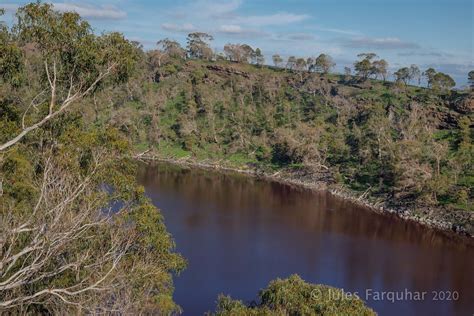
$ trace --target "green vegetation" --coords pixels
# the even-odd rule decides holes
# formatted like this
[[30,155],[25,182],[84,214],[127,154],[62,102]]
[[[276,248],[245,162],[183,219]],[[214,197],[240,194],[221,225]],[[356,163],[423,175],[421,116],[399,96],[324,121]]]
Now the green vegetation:
[[97,120],[95,124],[83,117],[80,111],[91,107],[95,96],[115,88],[123,88],[139,62],[139,49],[117,33],[94,36],[89,25],[76,14],[54,12],[48,4],[31,4],[18,9],[18,22],[11,31],[4,26],[0,30],[0,179],[2,184],[0,206],[0,314],[73,314],[122,312],[126,314],[164,314],[177,313],[180,309],[172,300],[173,286],[172,275],[185,267],[184,259],[173,251],[174,244],[164,225],[161,214],[144,195],[144,190],[135,183],[135,164],[128,158],[133,154],[131,143],[116,129]]
[[[430,89],[408,85],[413,80],[419,80],[421,71],[413,65],[398,72],[399,82],[386,82],[387,62],[370,53],[361,54],[355,65],[355,77],[348,68],[343,76],[328,73],[335,64],[330,56],[321,53],[317,58],[289,57],[285,69],[279,68],[285,61],[278,55],[273,56],[274,67],[265,67],[262,52],[247,45],[227,44],[224,55],[214,53],[209,45],[213,36],[197,32],[189,35],[186,50],[170,38],[159,41],[157,50],[145,51],[116,32],[96,36],[88,23],[75,13],[54,12],[50,4],[33,3],[18,9],[16,24],[11,28],[0,22],[0,261],[0,312],[8,314],[73,314],[80,313],[175,314],[181,309],[172,301],[173,286],[172,277],[185,267],[185,260],[174,251],[174,243],[165,226],[161,214],[144,195],[144,190],[136,184],[134,156],[142,150],[164,158],[214,162],[240,168],[293,172],[364,193],[369,198],[412,210],[436,210],[428,216],[440,216],[472,233],[473,188],[472,95],[467,91],[451,91],[454,81],[447,75],[428,68],[424,73]],[[258,304],[249,307],[225,297],[220,298],[217,314],[312,314],[331,315],[374,314],[359,300],[330,300],[327,296],[331,288],[306,284],[297,277],[272,282],[260,295]],[[310,293],[321,290],[322,296],[315,301]]]
[[286,279],[278,279],[271,282],[268,287],[260,291],[257,301],[248,306],[240,301],[234,300],[228,296],[221,295],[218,299],[216,312],[213,315],[220,316],[271,315],[304,315],[339,316],[359,315],[362,316],[376,315],[370,308],[366,307],[363,301],[356,297],[351,296],[338,289],[322,285],[314,285],[306,283],[297,275],[293,275]]
[[[161,80],[149,83],[153,88],[142,88],[137,84],[132,93],[134,100],[142,105],[140,109],[131,111],[125,107],[116,108],[116,113],[126,112],[127,121],[140,122],[134,126],[123,127],[124,120],[113,126],[126,130],[147,131],[130,135],[134,143],[148,143],[154,154],[162,158],[186,158],[196,161],[207,161],[239,168],[254,168],[270,171],[283,170],[296,172],[362,193],[370,200],[384,203],[390,207],[406,209],[416,214],[435,209],[429,216],[448,221],[472,233],[474,228],[469,211],[473,210],[472,109],[472,97],[468,91],[449,91],[449,84],[439,84],[435,78],[429,82],[433,89],[408,85],[411,80],[420,80],[421,71],[414,65],[399,71],[400,82],[385,81],[386,61],[376,59],[375,54],[362,54],[356,68],[358,76],[325,74],[333,62],[325,54],[316,59],[316,73],[308,70],[288,70],[251,65],[245,56],[242,62],[190,60],[168,57],[162,68],[172,65],[178,72],[158,75]],[[149,52],[141,75],[148,78],[157,78],[153,72],[160,69],[146,67],[153,63],[154,53]],[[242,47],[226,46],[231,60],[237,60]],[[146,126],[140,117],[150,117],[150,126]],[[434,78],[438,72],[429,70],[428,74]],[[295,57],[294,64],[288,68],[297,69]],[[274,55],[276,63],[282,62]]]

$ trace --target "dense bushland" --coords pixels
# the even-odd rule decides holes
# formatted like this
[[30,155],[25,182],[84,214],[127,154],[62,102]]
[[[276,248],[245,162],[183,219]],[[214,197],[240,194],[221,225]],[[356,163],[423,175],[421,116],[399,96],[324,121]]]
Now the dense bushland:
[[179,58],[170,58],[156,69],[152,67],[153,55],[148,54],[142,67],[142,77],[132,82],[122,104],[109,109],[112,114],[111,124],[129,135],[140,152],[150,149],[158,156],[176,159],[206,160],[239,167],[254,167],[266,170],[294,170],[363,193],[374,201],[426,213],[431,216],[431,210],[442,210],[443,216],[472,232],[473,167],[472,119],[473,99],[468,91],[450,91],[411,86],[398,82],[390,82],[343,75],[300,72],[225,61],[186,60]]
[[[118,33],[95,35],[87,22],[74,13],[57,13],[47,4],[36,3],[20,7],[14,27],[0,26],[0,237],[0,311],[12,314],[120,313],[131,314],[172,314],[180,311],[172,299],[173,286],[172,277],[184,268],[185,260],[174,251],[174,244],[157,209],[151,204],[135,181],[134,155],[147,150],[164,158],[204,160],[235,166],[274,171],[288,170],[311,175],[318,179],[362,192],[375,199],[423,210],[435,208],[468,230],[472,228],[473,171],[472,156],[472,98],[468,92],[449,91],[450,78],[432,73],[431,89],[409,86],[405,69],[396,83],[374,80],[370,76],[385,76],[386,63],[366,54],[357,64],[357,76],[329,74],[333,64],[330,57],[320,55],[316,60],[292,59],[288,69],[263,66],[263,53],[243,45],[227,46],[228,61],[211,51],[205,42],[213,38],[203,33],[190,34],[187,51],[169,39],[158,42],[162,49],[147,52]],[[234,311],[303,314],[310,310],[317,314],[358,310],[371,314],[358,299],[336,307],[333,302],[298,300],[314,287],[293,276],[290,280],[276,281],[260,296],[261,305],[249,308],[228,298],[220,299],[218,313],[230,313]],[[288,286],[300,304],[296,310],[266,299]]]

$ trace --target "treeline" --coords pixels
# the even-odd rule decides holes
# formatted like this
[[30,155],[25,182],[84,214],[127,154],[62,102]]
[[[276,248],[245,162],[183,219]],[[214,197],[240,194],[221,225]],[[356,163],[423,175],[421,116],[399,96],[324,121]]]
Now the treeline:
[[[141,150],[151,149],[163,157],[186,157],[199,160],[229,161],[240,166],[247,164],[280,170],[295,168],[328,177],[338,184],[355,190],[378,203],[430,217],[439,216],[459,227],[474,231],[473,222],[466,210],[472,210],[473,191],[472,130],[472,97],[469,91],[449,90],[452,85],[444,74],[429,69],[423,72],[415,65],[397,71],[400,82],[383,81],[387,74],[387,62],[372,53],[361,54],[355,65],[355,76],[348,70],[342,75],[330,73],[334,63],[330,56],[322,55],[311,61],[311,72],[306,61],[291,58],[287,69],[257,66],[257,57],[262,54],[246,45],[226,45],[227,57],[219,59],[213,53],[207,40],[196,41],[197,34],[189,37],[187,47],[183,48],[176,42],[168,39],[159,42],[160,48],[143,53],[142,76],[130,91],[128,102],[116,109],[113,125],[128,133]],[[408,82],[419,81],[422,74],[426,77],[428,88],[409,86]],[[282,58],[275,58],[279,64]]]
[[[172,314],[181,311],[172,299],[173,277],[185,267],[185,260],[174,251],[174,243],[159,212],[144,195],[143,189],[136,184],[133,158],[138,150],[150,150],[165,157],[229,162],[237,166],[256,166],[276,171],[293,170],[351,188],[376,199],[408,205],[417,211],[429,209],[442,210],[455,224],[468,228],[472,223],[473,179],[472,108],[467,92],[454,91],[447,93],[379,81],[358,82],[370,78],[383,78],[384,63],[373,54],[362,54],[354,67],[357,78],[330,74],[334,62],[326,54],[304,64],[293,57],[288,70],[264,67],[263,52],[241,45],[227,45],[227,55],[218,56],[209,48],[212,37],[204,33],[189,34],[186,49],[170,39],[160,40],[158,49],[147,51],[118,33],[94,34],[89,24],[76,13],[54,11],[49,4],[33,3],[19,8],[13,28],[0,24],[0,314],[70,314],[83,313]],[[218,312],[252,309],[225,297],[219,302]],[[344,303],[336,313],[345,314],[364,306],[358,301]],[[291,307],[267,305],[263,303],[250,312],[268,311],[277,313]],[[436,73],[430,71],[432,88],[448,86],[436,83]],[[301,284],[299,280],[292,279],[289,284]],[[314,302],[306,302],[308,308],[314,308]]]
[[[15,315],[59,315],[80,314],[177,315],[182,311],[173,300],[173,277],[185,268],[186,262],[174,249],[174,242],[166,228],[161,214],[145,196],[144,191],[135,181],[134,144],[129,141],[138,141],[125,128],[127,119],[116,120],[127,102],[135,102],[145,94],[150,76],[150,60],[141,48],[118,33],[95,35],[88,23],[75,13],[54,11],[52,5],[36,2],[19,8],[12,29],[0,22],[0,314]],[[342,314],[357,310],[372,314],[362,301],[355,299],[332,302],[314,300],[306,294],[314,287],[294,277],[286,282],[273,284],[267,291],[278,293],[290,283],[297,285],[293,290],[298,303],[307,310],[323,309]],[[158,69],[180,67],[175,62],[183,57],[181,48],[168,45],[166,55],[156,59]],[[210,52],[202,42],[203,36],[190,36],[191,52],[197,58],[206,58]],[[306,313],[291,304],[265,307],[266,314],[279,315],[287,310],[297,314]],[[219,303],[217,314],[225,313],[228,307],[240,305],[229,300]],[[249,308],[248,313],[259,313],[259,309]],[[150,124],[154,119],[148,116],[143,122]],[[176,126],[167,131],[179,131]]]
[[[226,60],[238,63],[252,63],[258,66],[265,64],[265,59],[259,47],[255,49],[246,44],[226,44],[223,48],[223,53],[213,51],[210,46],[210,42],[214,39],[212,35],[200,32],[195,32],[188,35],[186,48],[182,47],[177,41],[167,38],[157,42],[157,49],[148,52],[153,63],[160,65],[165,57],[180,58],[192,58],[213,61]],[[436,90],[449,90],[456,85],[455,81],[447,74],[429,68],[422,72],[417,65],[413,64],[408,67],[399,68],[393,75],[395,81],[407,85],[411,83],[420,85],[423,77],[428,87]],[[275,67],[282,68],[292,71],[305,72],[316,72],[324,74],[330,73],[336,65],[331,56],[323,53],[316,57],[300,57],[290,56],[286,61],[278,54],[272,55],[272,61]],[[344,73],[349,79],[353,74],[358,81],[364,81],[370,78],[386,80],[390,75],[388,62],[384,59],[379,59],[375,53],[362,53],[358,55],[359,60],[354,62],[353,69],[344,66]],[[468,80],[472,85],[472,71],[468,76]]]

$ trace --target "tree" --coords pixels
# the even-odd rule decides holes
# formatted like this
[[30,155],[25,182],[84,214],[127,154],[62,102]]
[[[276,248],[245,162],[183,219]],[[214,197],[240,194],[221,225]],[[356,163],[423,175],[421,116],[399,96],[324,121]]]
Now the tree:
[[[18,86],[21,82],[23,80],[22,75],[22,70],[23,66],[22,61],[22,54],[21,50],[17,45],[14,40],[13,35],[9,32],[7,27],[4,23],[0,22],[0,78],[3,82],[8,83],[14,86]],[[0,18],[4,13],[3,9],[0,9]]]
[[[137,49],[119,33],[111,33],[96,37],[93,33],[88,23],[82,20],[78,14],[69,12],[61,13],[53,11],[51,5],[35,3],[26,5],[17,11],[18,22],[15,26],[19,41],[22,45],[35,45],[43,64],[43,90],[30,101],[33,108],[48,101],[48,107],[45,115],[37,121],[27,118],[30,107],[26,108],[20,130],[15,137],[0,145],[0,152],[22,140],[26,135],[44,125],[52,119],[65,112],[70,106],[86,96],[92,94],[106,78],[116,81],[123,81],[127,80],[134,65],[137,61]],[[49,90],[49,99],[40,98]]]
[[348,77],[350,77],[352,72],[351,68],[346,66],[344,68],[344,75]]
[[431,84],[434,89],[439,89],[444,91],[452,89],[456,84],[454,80],[448,75],[440,72],[437,72],[432,79],[432,83]]
[[468,80],[471,90],[474,90],[474,70],[473,70],[468,73]]
[[275,66],[275,67],[279,67],[283,61],[283,59],[279,54],[275,54],[272,56],[272,60]]
[[[75,13],[53,11],[52,5],[37,3],[22,6],[17,13],[17,21],[8,37],[21,50],[20,61],[28,81],[13,89],[7,84],[1,84],[0,138],[7,141],[0,148],[0,178],[9,179],[3,185],[0,205],[0,314],[55,314],[59,315],[80,314],[171,314],[179,312],[179,308],[172,300],[172,273],[180,271],[184,266],[184,260],[173,251],[174,244],[164,225],[162,216],[146,197],[133,178],[134,164],[130,161],[132,147],[117,130],[103,125],[99,128],[83,117],[96,96],[110,89],[123,90],[136,70],[140,48],[126,40],[118,32],[95,36],[88,24]],[[3,97],[3,89],[8,89],[8,98]],[[16,112],[5,114],[5,108]]]
[[243,58],[245,62],[252,62],[255,58],[255,51],[250,45],[246,44],[241,44],[243,45],[240,45],[243,52]]
[[315,285],[306,283],[298,275],[293,275],[286,279],[278,279],[270,282],[266,289],[261,290],[256,301],[257,303],[247,307],[243,302],[235,300],[228,296],[219,295],[216,311],[214,315],[219,316],[244,315],[357,315],[364,316],[375,315],[375,312],[366,306],[360,298],[356,296],[344,295],[339,289],[321,285]]
[[321,73],[326,74],[335,66],[335,64],[330,56],[325,54],[321,54],[316,58],[315,63],[315,67],[316,71]]
[[158,49],[162,51],[168,56],[172,58],[177,58],[184,59],[186,56],[186,52],[177,41],[172,40],[168,38],[166,38],[157,42]]
[[422,75],[426,78],[427,84],[428,87],[432,87],[434,77],[437,72],[433,68],[429,68],[425,71],[424,71]]
[[377,60],[373,62],[373,72],[375,75],[376,80],[380,74],[381,78],[382,76],[383,81],[386,81],[386,79],[388,72],[388,62],[383,59],[379,60]]
[[303,58],[297,58],[295,62],[295,69],[298,71],[304,71],[306,68],[306,60]]
[[406,67],[403,67],[396,71],[394,74],[395,77],[397,82],[403,82],[405,85],[406,86],[410,80],[411,76],[410,69]]
[[227,57],[230,61],[237,62],[241,62],[245,60],[247,59],[245,58],[244,57],[245,53],[240,44],[231,44],[229,43],[224,46],[224,52]]
[[366,80],[373,74],[374,68],[372,62],[373,59],[377,57],[377,55],[373,53],[362,53],[357,56],[361,59],[360,60],[354,63],[354,68],[356,72],[357,76],[361,77],[363,79],[361,80]]
[[418,84],[419,86],[421,83],[421,72],[418,66],[414,64],[413,63],[410,67],[410,80],[415,80]]
[[246,63],[254,60],[256,64],[257,62],[261,62],[263,57],[259,51],[260,57],[259,55],[257,59],[257,52],[250,46],[246,44],[229,44],[224,45],[224,52],[230,61],[239,62],[244,62]]
[[315,59],[311,57],[308,57],[306,61],[307,67],[309,72],[310,72],[314,71],[314,67]]
[[210,60],[213,56],[213,52],[208,43],[213,40],[213,36],[206,33],[200,32],[189,33],[187,39],[187,50],[189,57],[193,58]]
[[290,70],[293,70],[295,68],[296,64],[296,60],[297,60],[295,56],[290,56],[287,61],[286,68]]
[[259,66],[263,65],[265,61],[264,57],[260,49],[258,47],[255,51],[255,64]]

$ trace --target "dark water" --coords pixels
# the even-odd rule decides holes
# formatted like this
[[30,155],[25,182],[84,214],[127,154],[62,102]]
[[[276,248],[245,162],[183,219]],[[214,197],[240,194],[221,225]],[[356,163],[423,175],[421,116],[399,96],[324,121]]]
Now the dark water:
[[[323,193],[316,193],[286,185],[235,175],[225,175],[203,170],[185,170],[173,166],[157,165],[142,168],[139,177],[153,203],[163,211],[167,227],[176,240],[177,248],[188,260],[189,266],[175,281],[175,300],[184,310],[184,315],[199,315],[214,309],[217,296],[220,292],[247,301],[255,299],[259,289],[265,287],[270,280],[296,273],[308,282],[325,284],[341,288],[347,292],[356,293],[381,315],[474,315],[474,246],[466,241],[455,240],[442,234],[393,217],[379,215]],[[411,292],[397,297],[392,294],[385,294],[385,299],[381,299],[381,292]],[[427,292],[423,299],[416,301],[414,291]],[[444,295],[431,291],[444,291]]]

